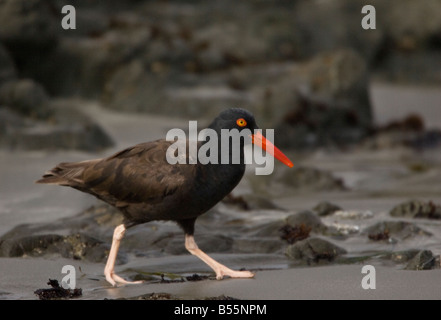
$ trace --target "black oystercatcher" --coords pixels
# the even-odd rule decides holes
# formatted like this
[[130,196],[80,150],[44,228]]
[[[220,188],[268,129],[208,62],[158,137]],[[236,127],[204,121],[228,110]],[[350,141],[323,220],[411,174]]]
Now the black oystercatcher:
[[[240,164],[169,164],[166,159],[166,151],[174,141],[158,140],[136,145],[123,150],[107,158],[67,163],[61,163],[44,175],[37,183],[54,184],[71,187],[89,193],[119,209],[125,217],[124,223],[116,227],[114,231],[112,245],[104,271],[107,281],[114,286],[118,283],[135,283],[124,280],[114,272],[114,265],[120,243],[127,228],[155,220],[175,220],[185,233],[185,246],[188,251],[202,260],[215,271],[217,280],[227,276],[235,278],[249,278],[255,275],[248,271],[234,271],[219,263],[199,249],[193,237],[195,220],[229,194],[241,180],[245,170],[243,146],[245,142],[241,140]],[[243,109],[229,109],[219,114],[209,127],[220,134],[222,129],[248,129],[252,132],[258,128],[252,114]],[[288,166],[294,166],[289,159],[260,134],[252,134],[252,142],[266,150],[270,146],[269,151],[276,158]],[[198,148],[205,143],[199,141]]]

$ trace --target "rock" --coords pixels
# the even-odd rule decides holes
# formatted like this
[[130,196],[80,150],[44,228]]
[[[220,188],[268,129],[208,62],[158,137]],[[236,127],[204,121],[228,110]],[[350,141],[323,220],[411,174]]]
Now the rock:
[[249,230],[249,235],[256,238],[268,238],[273,237],[271,238],[276,238],[280,237],[280,229],[286,225],[287,225],[285,220],[279,219],[281,220],[276,220],[257,225],[256,227],[251,228],[250,232]]
[[333,176],[331,172],[310,167],[302,166],[296,166],[293,168],[279,168],[274,174],[276,181],[297,190],[329,191],[332,190],[345,190],[344,182],[340,179]]
[[372,124],[372,114],[368,95],[367,78],[367,67],[365,61],[355,52],[351,50],[338,50],[334,52],[320,54],[303,67],[306,75],[302,85],[294,88],[296,94],[280,124],[276,128],[278,135],[277,144],[283,147],[303,148],[311,148],[319,146],[326,146],[352,144],[360,141],[369,134]]
[[49,45],[54,45],[57,39],[57,29],[59,26],[56,15],[52,14],[50,6],[48,3],[42,0],[4,0],[0,2],[0,41],[16,49],[20,48],[23,49],[32,47],[45,48]]
[[280,234],[280,238],[287,241],[290,244],[303,240],[309,237],[310,232],[312,228],[307,226],[306,225],[302,223],[303,224],[292,226],[288,224],[287,224],[283,226],[279,229]]
[[428,202],[424,202],[417,200],[413,200],[401,204],[396,206],[390,211],[390,215],[394,217],[415,218],[437,219],[441,219],[441,206],[437,205],[430,201]]
[[373,217],[374,215],[372,211],[368,210],[338,210],[333,213],[333,216],[335,216],[335,218],[344,219],[349,219],[358,220],[369,219]]
[[346,253],[346,250],[335,245],[325,240],[318,238],[309,238],[298,242],[287,247],[285,253],[289,258],[296,260],[301,260],[306,261],[309,265],[311,262],[318,263],[324,260],[329,262],[334,260],[338,256]]
[[93,262],[105,262],[108,252],[109,246],[96,239],[83,234],[73,234],[68,236],[64,236],[53,234],[44,234],[42,235],[34,235],[15,238],[8,238],[0,241],[0,255],[3,257],[14,257],[31,256],[36,257],[52,255],[56,254],[66,258],[81,260],[85,260]]
[[[51,2],[40,0],[5,0],[0,2],[0,41],[8,50],[13,60],[18,73],[21,77],[37,79],[35,70],[41,69],[41,73],[48,73],[48,69],[44,70],[39,66],[50,60],[51,53],[57,45],[61,28],[58,13],[54,14]],[[64,69],[60,68],[56,72],[60,73]]]
[[0,105],[7,106],[20,114],[28,117],[40,119],[48,119],[52,113],[52,111],[49,105],[49,98],[44,88],[33,80],[29,79],[23,79],[16,81],[11,81],[4,84],[0,89]]
[[435,262],[436,260],[431,250],[422,250],[417,253],[408,263],[405,268],[407,270],[429,270],[434,268],[435,266]]
[[318,216],[327,216],[332,214],[337,211],[342,210],[339,206],[326,201],[323,201],[316,205],[312,210],[318,214]]
[[435,129],[426,129],[423,118],[417,114],[410,114],[402,119],[392,121],[383,126],[376,128],[374,134],[363,141],[362,146],[371,149],[388,149],[400,147],[404,147],[413,148],[418,150],[437,147],[441,146],[441,130]]
[[28,117],[24,118],[9,108],[0,108],[0,112],[3,116],[0,120],[0,148],[11,149],[38,150],[71,149],[90,151],[102,150],[113,145],[113,142],[100,126],[87,117],[81,112],[76,110],[75,107],[58,102],[59,103],[52,103],[47,110],[51,117],[48,119],[33,119]]
[[130,112],[151,112],[158,113],[161,108],[168,107],[164,103],[166,98],[164,88],[165,77],[160,75],[156,75],[150,72],[143,62],[136,60],[128,64],[122,66],[116,70],[104,85],[101,99],[103,106],[121,111]]
[[309,210],[304,210],[288,216],[286,219],[286,223],[291,226],[294,227],[303,225],[307,228],[316,233],[322,233],[326,231],[326,226],[322,223],[320,218],[313,212]]
[[399,263],[403,263],[407,262],[415,257],[417,253],[421,252],[420,251],[416,249],[410,249],[404,251],[394,252],[390,254],[386,254],[388,255],[386,256],[394,262]]
[[420,6],[416,3],[410,0],[400,1],[394,0],[386,3],[381,1],[376,2],[377,11],[387,12],[377,28],[384,28],[388,41],[384,43],[384,53],[379,60],[376,66],[376,72],[384,79],[397,82],[398,81],[407,83],[411,82],[416,83],[439,83],[441,79],[439,72],[441,66],[439,56],[439,43],[440,17],[441,6],[438,0],[428,0],[424,6]]
[[383,221],[375,224],[366,228],[362,232],[362,234],[367,234],[370,239],[376,241],[382,240],[393,241],[394,238],[401,240],[404,240],[418,236],[431,236],[432,234],[428,232],[423,230],[414,224],[404,221]]
[[4,83],[8,81],[15,80],[17,77],[17,73],[15,65],[9,53],[5,47],[0,42],[0,86]]
[[73,234],[85,234],[104,241],[109,241],[112,239],[113,229],[123,221],[123,216],[118,210],[106,204],[100,204],[102,205],[93,206],[85,210],[74,216],[61,219],[48,223],[22,224],[15,227],[1,237],[0,242],[8,239],[23,238],[29,236],[47,234],[51,235],[53,234],[64,237]]
[[[5,257],[17,257],[28,256],[37,257],[60,256],[71,259],[87,260],[93,262],[105,262],[109,251],[114,227],[122,222],[122,215],[119,211],[105,204],[96,207],[92,207],[77,215],[71,217],[60,219],[50,223],[23,224],[17,226],[6,233],[0,238],[0,256]],[[123,247],[120,254],[118,254],[117,263],[125,263],[127,258]]]
[[254,193],[258,194],[264,197],[277,197],[281,195],[289,195],[293,192],[300,193],[330,191],[345,191],[347,189],[342,179],[335,177],[331,172],[310,167],[298,165],[296,165],[292,168],[290,168],[276,164],[277,166],[272,174],[268,176],[262,175],[247,175],[247,178]]

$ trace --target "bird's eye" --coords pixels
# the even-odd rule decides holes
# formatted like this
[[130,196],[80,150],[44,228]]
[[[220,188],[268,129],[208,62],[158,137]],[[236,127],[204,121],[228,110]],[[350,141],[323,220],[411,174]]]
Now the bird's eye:
[[236,122],[239,127],[243,127],[247,125],[247,123],[245,119],[241,118],[239,120],[238,118]]

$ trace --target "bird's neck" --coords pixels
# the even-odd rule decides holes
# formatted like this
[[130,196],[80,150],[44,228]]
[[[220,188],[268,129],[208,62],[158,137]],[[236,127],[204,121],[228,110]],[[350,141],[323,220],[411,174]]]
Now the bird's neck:
[[215,163],[222,165],[245,165],[244,147],[245,143],[244,138],[239,135],[229,134],[229,130],[223,130],[214,124],[207,128],[212,130],[207,139],[201,142],[199,148],[201,151],[199,156],[206,156],[211,164]]

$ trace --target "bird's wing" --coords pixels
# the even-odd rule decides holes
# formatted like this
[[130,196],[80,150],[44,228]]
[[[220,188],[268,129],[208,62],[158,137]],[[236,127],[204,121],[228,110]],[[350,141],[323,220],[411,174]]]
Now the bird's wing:
[[81,187],[77,188],[90,193],[118,207],[123,207],[128,204],[133,203],[154,203],[161,200],[165,197],[174,193],[181,187],[188,187],[188,184],[192,179],[196,169],[194,165],[176,164],[170,164],[167,162],[166,155],[167,150],[172,143],[164,140],[158,140],[150,142],[139,144],[121,151],[107,158],[97,161],[95,160],[85,167],[81,174],[76,177],[76,180],[81,180]]

